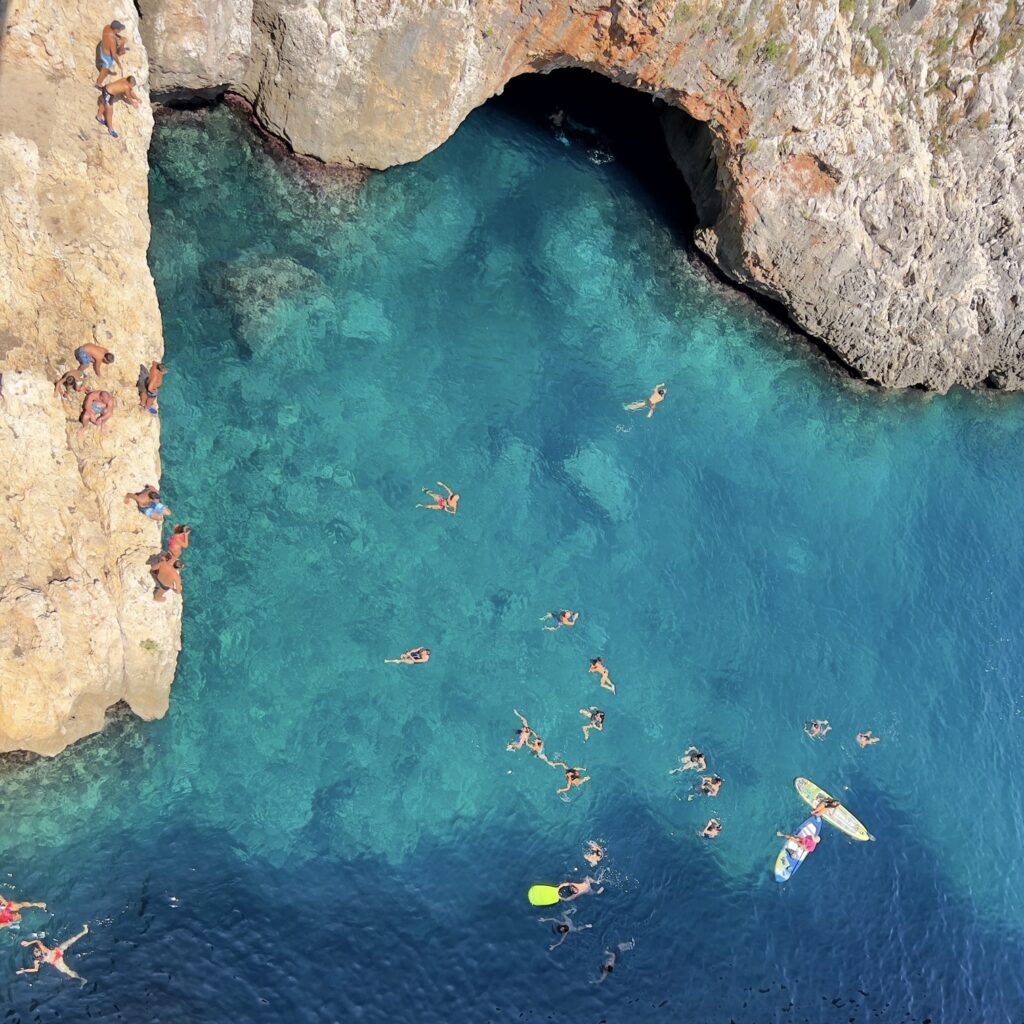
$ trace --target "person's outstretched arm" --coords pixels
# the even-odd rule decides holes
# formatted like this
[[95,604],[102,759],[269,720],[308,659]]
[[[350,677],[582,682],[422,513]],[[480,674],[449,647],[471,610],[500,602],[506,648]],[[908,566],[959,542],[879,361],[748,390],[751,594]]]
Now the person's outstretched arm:
[[89,933],[89,927],[87,923],[80,932],[67,940],[58,947],[62,951],[66,951],[67,949]]

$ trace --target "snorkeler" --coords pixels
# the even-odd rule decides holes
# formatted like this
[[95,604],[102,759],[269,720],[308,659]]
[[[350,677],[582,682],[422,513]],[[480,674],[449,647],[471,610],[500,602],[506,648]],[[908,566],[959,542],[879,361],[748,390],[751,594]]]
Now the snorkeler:
[[600,969],[600,974],[598,978],[592,981],[593,984],[598,984],[603,982],[613,971],[620,957],[625,953],[635,948],[635,940],[631,939],[628,943],[619,943],[614,951],[604,950],[606,958]]
[[566,784],[565,787],[558,789],[557,794],[562,795],[567,794],[572,788],[581,786],[590,780],[589,776],[581,777],[581,773],[587,769],[570,767],[563,761],[556,762],[546,761],[549,765],[555,768],[561,768],[565,769]]
[[704,828],[700,835],[704,838],[710,839],[717,838],[721,831],[722,827],[721,822],[717,819],[711,818]]
[[564,610],[559,612],[548,612],[541,620],[542,622],[554,620],[557,624],[543,626],[544,630],[555,631],[563,627],[571,628],[576,625],[580,613],[568,610]]
[[426,494],[434,500],[435,504],[417,504],[416,508],[444,511],[454,515],[456,514],[460,499],[460,495],[452,491],[452,489],[442,482],[438,481],[438,486],[443,487],[447,492],[447,497],[442,496],[433,492],[426,488],[421,489]]
[[823,739],[832,730],[828,720],[810,720],[804,724],[804,732],[812,739]]
[[41,967],[48,964],[52,966],[67,976],[85,982],[82,978],[65,963],[64,956],[66,951],[90,931],[87,923],[81,932],[54,948],[48,947],[38,939],[32,940],[23,940],[20,944],[24,947],[36,946],[33,951],[34,963],[32,967],[20,969],[15,973],[20,975],[38,973]]
[[560,937],[558,941],[548,947],[551,952],[563,943],[569,934],[592,928],[592,924],[585,924],[581,926],[577,926],[572,922],[571,917],[575,912],[575,908],[569,908],[563,914],[561,918],[538,918],[539,923],[552,923],[556,926],[554,930]]
[[431,653],[430,650],[424,647],[419,647],[408,651],[404,653],[397,659],[384,659],[384,664],[403,664],[408,665],[423,664],[429,661]]
[[872,735],[872,731],[870,730],[864,732],[858,733],[856,738],[859,745],[862,749],[880,742],[880,737],[876,737]]
[[584,742],[588,741],[590,730],[603,731],[605,717],[605,713],[597,708],[595,705],[587,709],[580,709],[580,714],[585,716],[590,720],[582,727]]
[[599,680],[601,687],[610,691],[614,696],[616,693],[616,689],[610,678],[609,673],[605,666],[601,657],[591,659],[590,666],[588,670],[591,673],[596,673],[600,676]]
[[[581,896],[590,894],[599,895],[604,892],[603,882],[604,870],[595,879],[587,875],[582,882],[565,881],[557,886],[559,897],[563,902],[571,902]],[[568,895],[563,895],[562,890],[569,890]],[[600,888],[594,889],[595,884]]]
[[707,771],[706,759],[702,752],[695,746],[690,746],[680,759],[680,766],[674,769],[670,770],[670,774],[677,774],[689,770]]
[[47,904],[43,902],[23,902],[3,901],[0,897],[0,929],[18,925],[22,919],[21,910],[30,908],[47,909]]
[[717,797],[723,783],[722,778],[716,774],[712,774],[701,778],[700,785],[700,792],[705,795],[711,797]]
[[603,860],[605,853],[605,849],[593,840],[589,840],[587,844],[587,848],[583,855],[584,859],[591,867],[595,867]]
[[525,747],[542,760],[549,764],[551,763],[543,753],[543,741],[535,731],[529,725],[526,719],[517,709],[512,709],[522,724],[511,742],[507,746],[507,751],[515,751]]
[[649,408],[649,410],[647,418],[651,418],[654,414],[656,408],[666,397],[666,388],[664,383],[656,386],[648,399],[627,404],[623,407],[627,411],[639,411],[645,408]]

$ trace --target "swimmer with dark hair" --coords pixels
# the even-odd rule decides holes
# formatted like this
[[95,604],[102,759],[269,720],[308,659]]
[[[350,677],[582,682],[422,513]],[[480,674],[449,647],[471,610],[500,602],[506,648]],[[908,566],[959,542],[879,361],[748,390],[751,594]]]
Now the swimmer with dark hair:
[[[599,895],[604,892],[603,882],[604,870],[595,878],[591,878],[588,874],[582,882],[565,881],[556,887],[561,900],[565,902],[572,902],[580,896],[592,894]],[[568,890],[568,894],[564,896],[562,890]],[[595,890],[595,885],[600,887]]]
[[424,647],[419,647],[408,651],[404,653],[397,659],[384,659],[384,664],[403,664],[407,665],[424,664],[430,660],[431,651]]
[[589,840],[587,844],[587,848],[583,855],[584,859],[591,867],[595,867],[603,860],[605,853],[604,848],[593,840]]
[[859,746],[863,749],[880,742],[880,737],[873,736],[871,730],[864,732],[858,733],[856,738]]
[[507,746],[507,751],[516,751],[525,747],[546,763],[551,763],[543,753],[543,741],[523,716],[517,709],[512,709],[522,724],[511,742]]
[[680,759],[680,766],[670,771],[670,774],[677,774],[689,770],[707,771],[707,766],[705,756],[696,746],[690,746]]
[[547,762],[551,767],[558,768],[563,768],[565,771],[566,783],[565,787],[558,789],[557,794],[562,795],[569,793],[572,788],[581,786],[590,780],[589,776],[582,777],[582,772],[587,771],[585,769],[570,767],[565,761],[553,762],[549,761]]
[[563,914],[561,918],[539,918],[539,923],[553,923],[555,927],[554,931],[560,936],[557,942],[549,946],[549,951],[552,951],[564,942],[568,935],[592,928],[592,924],[576,925],[572,922],[571,917],[575,912],[575,908],[569,908]]
[[575,626],[579,617],[579,613],[569,610],[564,610],[559,612],[548,612],[541,620],[542,622],[549,621],[554,621],[556,625],[546,625],[542,628],[549,631],[555,631],[563,627],[570,628]]
[[33,951],[34,963],[32,967],[20,969],[15,973],[19,975],[38,973],[42,966],[50,965],[68,977],[84,982],[84,979],[68,966],[64,958],[66,951],[90,931],[87,923],[79,933],[54,948],[49,947],[39,940],[25,940],[21,942],[22,947],[35,947]]
[[810,720],[804,724],[804,731],[812,740],[815,739],[823,740],[827,734],[831,730],[831,726],[827,720]]
[[610,678],[609,673],[605,666],[601,657],[591,659],[588,672],[598,674],[600,686],[605,689],[616,695],[616,689]]
[[628,943],[619,943],[614,951],[605,950],[605,960],[601,967],[599,977],[591,982],[597,984],[602,983],[613,971],[621,956],[635,948],[635,940],[631,939]]
[[21,923],[22,917],[21,911],[28,908],[47,909],[47,904],[43,902],[23,902],[5,901],[0,898],[0,929],[16,926]]
[[700,835],[704,838],[710,839],[717,838],[721,831],[722,826],[719,820],[712,817],[706,825]]
[[584,741],[588,741],[590,731],[603,731],[605,717],[605,713],[597,708],[595,705],[587,709],[579,709],[579,713],[588,718],[588,723],[582,726]]
[[460,495],[454,492],[443,482],[438,481],[438,485],[447,491],[447,496],[442,496],[433,492],[426,488],[421,490],[434,500],[434,504],[417,504],[417,508],[443,511],[453,515],[457,515],[457,510],[460,499]]
[[716,774],[702,777],[700,783],[700,792],[705,795],[711,797],[717,797],[723,783],[722,778]]
[[654,414],[656,407],[665,399],[667,392],[664,382],[656,386],[648,399],[631,403],[625,405],[624,409],[631,412],[640,411],[646,408],[649,408],[647,418],[651,418]]

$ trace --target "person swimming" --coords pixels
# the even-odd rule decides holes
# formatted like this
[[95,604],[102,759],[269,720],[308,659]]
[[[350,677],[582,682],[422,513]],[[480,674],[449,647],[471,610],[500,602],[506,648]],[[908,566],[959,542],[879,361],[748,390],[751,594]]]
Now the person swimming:
[[538,919],[539,923],[551,923],[555,925],[554,932],[560,936],[557,942],[549,946],[549,952],[559,947],[569,935],[575,933],[592,928],[592,924],[577,925],[571,920],[576,908],[568,908],[560,918],[547,918],[543,917]]
[[647,418],[651,418],[654,414],[656,408],[666,397],[667,391],[664,383],[656,386],[648,399],[629,403],[624,406],[625,411],[640,411],[646,408],[649,409]]
[[47,904],[43,902],[24,902],[4,901],[0,896],[0,929],[16,926],[21,923],[22,917],[21,911],[30,908],[47,909]]
[[864,732],[858,733],[856,739],[860,747],[863,749],[880,742],[880,737],[873,736],[871,730]]
[[582,726],[584,741],[588,741],[590,731],[603,731],[605,717],[605,713],[594,706],[593,706],[588,709],[579,709],[579,713],[588,718],[588,723]]
[[[565,881],[556,887],[560,899],[564,902],[571,902],[583,895],[598,895],[603,894],[604,890],[603,884],[604,870],[595,879],[587,875],[582,882]],[[562,890],[568,890],[568,895],[563,895]],[[598,886],[597,890],[593,886]]]
[[543,622],[555,620],[556,625],[547,625],[543,627],[547,631],[555,631],[563,627],[570,628],[575,627],[580,613],[568,610],[564,610],[559,612],[549,612],[540,620]]
[[583,855],[584,860],[592,867],[596,867],[603,859],[605,855],[605,849],[593,840],[588,840],[586,849]]
[[810,720],[804,724],[804,732],[812,739],[823,739],[831,730],[831,726],[827,720]]
[[722,778],[716,774],[703,777],[700,782],[700,792],[710,797],[717,797],[723,783]]
[[590,663],[589,672],[599,674],[599,682],[601,687],[616,695],[616,689],[610,678],[609,673],[605,666],[601,657],[591,659]]
[[445,511],[454,516],[457,512],[460,496],[442,482],[438,481],[438,485],[447,491],[447,497],[435,493],[426,488],[421,490],[434,500],[434,504],[424,504],[420,503],[415,507],[431,510]]
[[721,822],[717,819],[711,818],[704,828],[700,835],[704,838],[712,839],[717,838],[721,831],[722,827]]
[[572,788],[581,786],[590,780],[589,776],[582,777],[582,773],[587,769],[570,767],[565,761],[554,762],[549,761],[547,762],[551,767],[558,768],[562,768],[565,770],[566,786],[557,790],[558,795],[568,794]]
[[21,947],[35,947],[33,951],[34,963],[32,967],[20,969],[15,972],[19,975],[38,973],[42,966],[50,965],[68,977],[84,982],[80,976],[67,965],[64,958],[66,951],[89,932],[89,927],[87,923],[80,932],[55,948],[50,948],[38,939],[21,941]]
[[419,647],[403,653],[398,659],[384,659],[384,664],[404,664],[409,665],[420,664],[424,664],[430,660],[431,653],[430,650],[424,647]]
[[622,956],[635,948],[635,939],[631,939],[628,943],[619,943],[614,951],[605,950],[605,960],[600,969],[600,973],[598,978],[592,981],[593,984],[598,984],[604,982],[613,971]]
[[512,709],[522,724],[512,740],[507,746],[507,751],[516,751],[524,747],[549,764],[551,764],[543,753],[543,741],[523,716],[517,709]]
[[707,771],[706,759],[702,752],[695,746],[690,746],[680,759],[680,764],[677,768],[670,770],[670,774],[677,774],[689,770]]

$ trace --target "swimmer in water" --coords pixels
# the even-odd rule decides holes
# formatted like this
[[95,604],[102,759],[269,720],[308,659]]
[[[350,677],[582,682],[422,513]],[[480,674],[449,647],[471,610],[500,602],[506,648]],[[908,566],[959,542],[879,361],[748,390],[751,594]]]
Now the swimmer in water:
[[571,917],[575,912],[575,908],[569,908],[563,914],[561,918],[539,918],[539,923],[554,923],[555,931],[559,936],[558,941],[549,946],[549,952],[560,946],[570,934],[592,928],[592,924],[576,925],[572,922]]
[[716,774],[702,777],[700,783],[700,792],[710,797],[717,797],[723,783],[722,778]]
[[430,650],[424,647],[420,647],[408,651],[404,653],[397,659],[384,659],[384,664],[403,664],[407,665],[424,664],[430,660]]
[[604,848],[592,840],[588,840],[587,848],[583,855],[584,859],[591,867],[595,867],[603,860],[605,853]]
[[635,948],[635,940],[631,939],[628,943],[619,943],[614,951],[605,950],[605,960],[601,967],[599,978],[592,981],[593,984],[598,984],[603,982],[613,971],[621,956]]
[[542,628],[549,631],[555,631],[563,627],[571,628],[575,626],[579,617],[579,613],[568,610],[564,610],[560,612],[548,612],[540,621],[555,621],[556,625],[546,625]]
[[[590,894],[599,895],[604,892],[603,881],[604,873],[603,871],[595,878],[591,878],[588,874],[582,882],[565,881],[556,887],[558,891],[560,899],[565,902],[571,902],[581,896]],[[563,896],[563,890],[568,890],[568,894]],[[600,888],[594,889],[594,885]]]
[[601,687],[616,695],[616,690],[614,685],[610,679],[609,673],[605,666],[601,657],[591,659],[589,670],[587,671],[599,674],[599,680]]
[[823,739],[832,728],[827,720],[810,720],[804,724],[804,732],[812,739]]
[[454,492],[443,482],[438,481],[438,485],[447,491],[447,497],[435,493],[426,488],[421,490],[434,500],[434,504],[417,504],[416,508],[444,511],[456,516],[460,495]]
[[565,769],[566,784],[565,787],[558,789],[557,794],[562,795],[569,793],[572,788],[581,786],[590,780],[589,776],[581,777],[582,773],[587,769],[569,767],[564,761],[555,762],[547,761],[549,765],[555,768],[561,768]]
[[670,771],[670,774],[677,774],[689,770],[707,771],[706,759],[702,752],[695,746],[690,746],[680,759],[680,766]]
[[30,968],[19,969],[16,973],[20,975],[38,973],[42,966],[49,964],[68,977],[84,982],[80,976],[68,966],[64,959],[65,952],[89,932],[89,928],[86,923],[81,932],[54,948],[48,947],[38,939],[32,940],[25,940],[20,943],[24,947],[33,947],[34,965]]
[[880,737],[876,737],[872,735],[872,731],[870,730],[864,732],[858,733],[856,738],[859,745],[862,749],[880,742]]
[[587,709],[580,709],[580,714],[585,716],[590,720],[582,727],[584,742],[588,741],[590,730],[603,731],[605,717],[605,713],[597,708],[595,705]]
[[664,383],[656,386],[648,399],[627,404],[623,407],[627,411],[640,411],[646,408],[649,409],[647,418],[651,418],[654,414],[656,407],[665,399],[667,391]]
[[529,725],[526,718],[515,708],[514,712],[522,724],[511,742],[507,746],[507,751],[515,751],[525,747],[546,763],[551,764],[543,753],[543,741],[539,736]]
[[712,818],[706,825],[700,835],[704,838],[710,839],[717,838],[721,831],[722,825],[718,819]]
[[821,818],[825,816],[831,811],[840,807],[839,802],[832,798],[821,798],[814,806],[811,811],[812,816]]
[[0,898],[0,929],[6,928],[18,925],[22,919],[21,911],[30,908],[47,909],[47,904],[43,902],[24,902],[4,901]]

